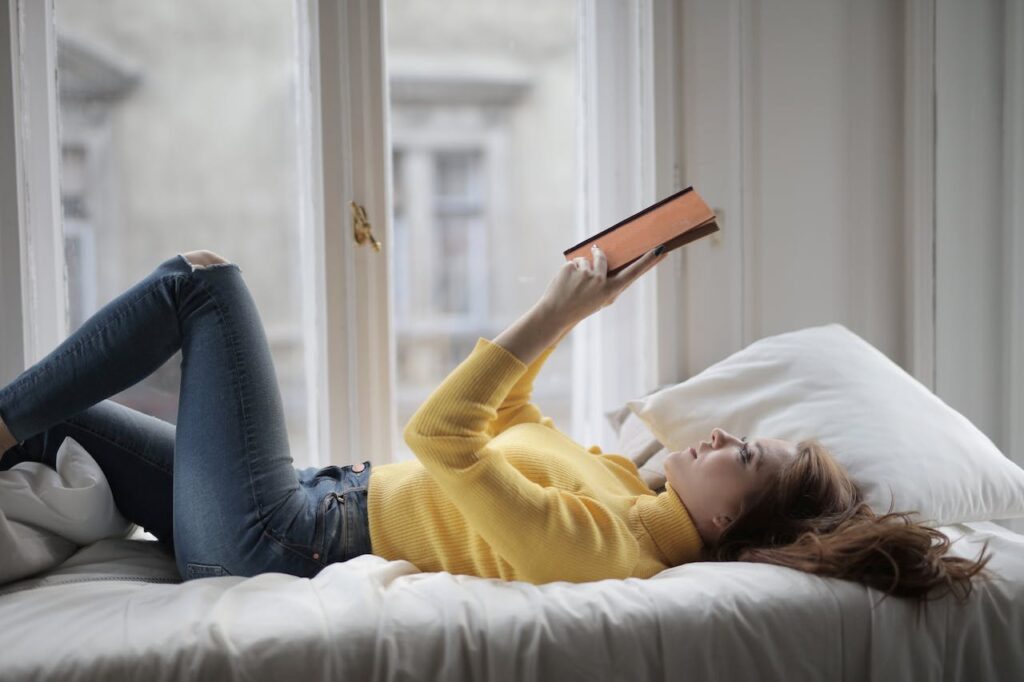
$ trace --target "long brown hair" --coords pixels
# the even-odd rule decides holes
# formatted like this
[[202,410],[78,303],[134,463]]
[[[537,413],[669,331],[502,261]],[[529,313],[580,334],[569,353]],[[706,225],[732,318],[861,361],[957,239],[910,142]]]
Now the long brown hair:
[[855,581],[885,592],[883,600],[890,595],[916,598],[919,607],[930,599],[952,593],[962,601],[966,601],[972,589],[971,578],[979,573],[986,579],[990,571],[984,568],[992,556],[984,556],[987,540],[977,560],[944,556],[952,543],[941,531],[911,521],[910,512],[875,513],[863,500],[862,492],[831,453],[816,439],[798,442],[796,457],[781,467],[774,482],[761,489],[732,523],[725,528],[717,542],[704,549],[704,560],[759,562],[789,567],[819,575]]

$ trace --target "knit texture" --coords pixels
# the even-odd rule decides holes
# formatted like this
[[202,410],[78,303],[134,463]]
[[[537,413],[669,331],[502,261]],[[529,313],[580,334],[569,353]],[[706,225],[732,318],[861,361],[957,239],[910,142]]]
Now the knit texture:
[[540,584],[555,581],[585,582],[607,578],[649,577],[664,569],[697,559],[703,543],[684,505],[670,485],[658,495],[643,482],[633,461],[620,455],[603,453],[597,445],[585,448],[564,434],[530,400],[534,379],[556,345],[549,346],[528,366],[506,348],[481,337],[470,355],[452,371],[417,410],[404,428],[403,437],[418,459],[373,467],[368,488],[368,510],[372,552],[384,558],[409,560],[422,571],[442,571]]

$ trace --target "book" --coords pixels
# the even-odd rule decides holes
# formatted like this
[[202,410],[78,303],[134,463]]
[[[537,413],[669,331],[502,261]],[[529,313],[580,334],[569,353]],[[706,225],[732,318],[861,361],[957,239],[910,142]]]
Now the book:
[[720,230],[713,211],[693,188],[689,186],[653,204],[562,252],[568,262],[578,257],[586,257],[592,264],[592,252],[590,245],[596,242],[607,258],[607,275],[612,276],[657,246],[665,245],[666,253]]

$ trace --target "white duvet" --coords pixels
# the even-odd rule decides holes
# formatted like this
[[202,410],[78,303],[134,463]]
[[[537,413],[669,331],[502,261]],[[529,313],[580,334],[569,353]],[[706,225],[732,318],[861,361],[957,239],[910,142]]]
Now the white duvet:
[[942,527],[955,542],[952,553],[974,558],[987,538],[995,556],[989,565],[1001,578],[990,584],[979,583],[965,607],[948,598],[932,603],[916,626],[911,602],[889,598],[876,606],[880,593],[849,582],[815,577],[793,570],[750,563],[692,563],[667,570],[652,578],[535,585],[443,573],[422,573],[411,563],[366,555],[327,567],[312,580],[273,572],[253,577],[219,577],[180,583],[172,556],[156,542],[112,537],[92,542],[50,571],[0,587],[0,679],[121,680],[461,680],[504,679],[599,680],[774,680],[1024,679],[1024,537],[989,522]]

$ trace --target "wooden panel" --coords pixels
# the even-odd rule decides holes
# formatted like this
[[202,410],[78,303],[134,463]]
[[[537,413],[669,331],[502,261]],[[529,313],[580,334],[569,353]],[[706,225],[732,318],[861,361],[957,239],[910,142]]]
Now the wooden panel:
[[680,268],[680,285],[686,297],[678,340],[679,365],[684,379],[743,346],[743,252],[746,223],[742,209],[741,154],[745,140],[741,126],[741,101],[740,64],[747,48],[740,34],[740,2],[714,2],[684,1],[678,28],[681,42],[678,81],[680,85],[680,139],[676,142],[680,161],[679,183],[694,185],[718,215],[721,232],[683,248],[677,262]]
[[708,2],[688,0],[682,4],[682,182],[694,185],[715,209],[724,209],[721,241],[707,240],[684,248],[687,301],[682,364],[689,376],[763,336],[830,322],[842,322],[902,365],[905,361],[903,154],[903,6],[881,0],[853,3],[834,0]]
[[[1005,48],[1004,101],[1004,191],[1004,236],[1009,241],[1004,252],[1005,283],[1007,296],[1005,309],[1009,335],[1004,353],[1008,383],[1008,394],[1003,404],[1007,430],[1005,453],[1019,465],[1024,466],[1024,390],[1024,190],[1024,122],[1024,0],[1009,0],[1006,4],[1004,43]],[[1024,534],[1024,518],[1004,522],[1005,526]]]
[[907,312],[905,326],[905,368],[927,387],[934,389],[935,361],[935,288],[934,284],[935,212],[935,75],[935,13],[934,0],[908,0],[905,5],[906,38],[904,44],[904,174],[906,226],[906,252],[904,278]]
[[1003,402],[1004,390],[1003,343],[1006,335],[1002,254],[1002,119],[1003,3],[995,0],[965,4],[952,0],[939,0],[936,10],[937,105],[936,192],[936,393],[985,432],[1000,448],[1005,446]]
[[798,3],[767,2],[753,18],[761,33],[757,44],[761,47],[751,78],[751,116],[750,207],[751,286],[748,290],[753,338],[832,321],[841,322],[899,362],[903,361],[902,329],[903,303],[899,296],[902,248],[902,184],[900,174],[902,115],[900,13],[889,3],[804,2]]

